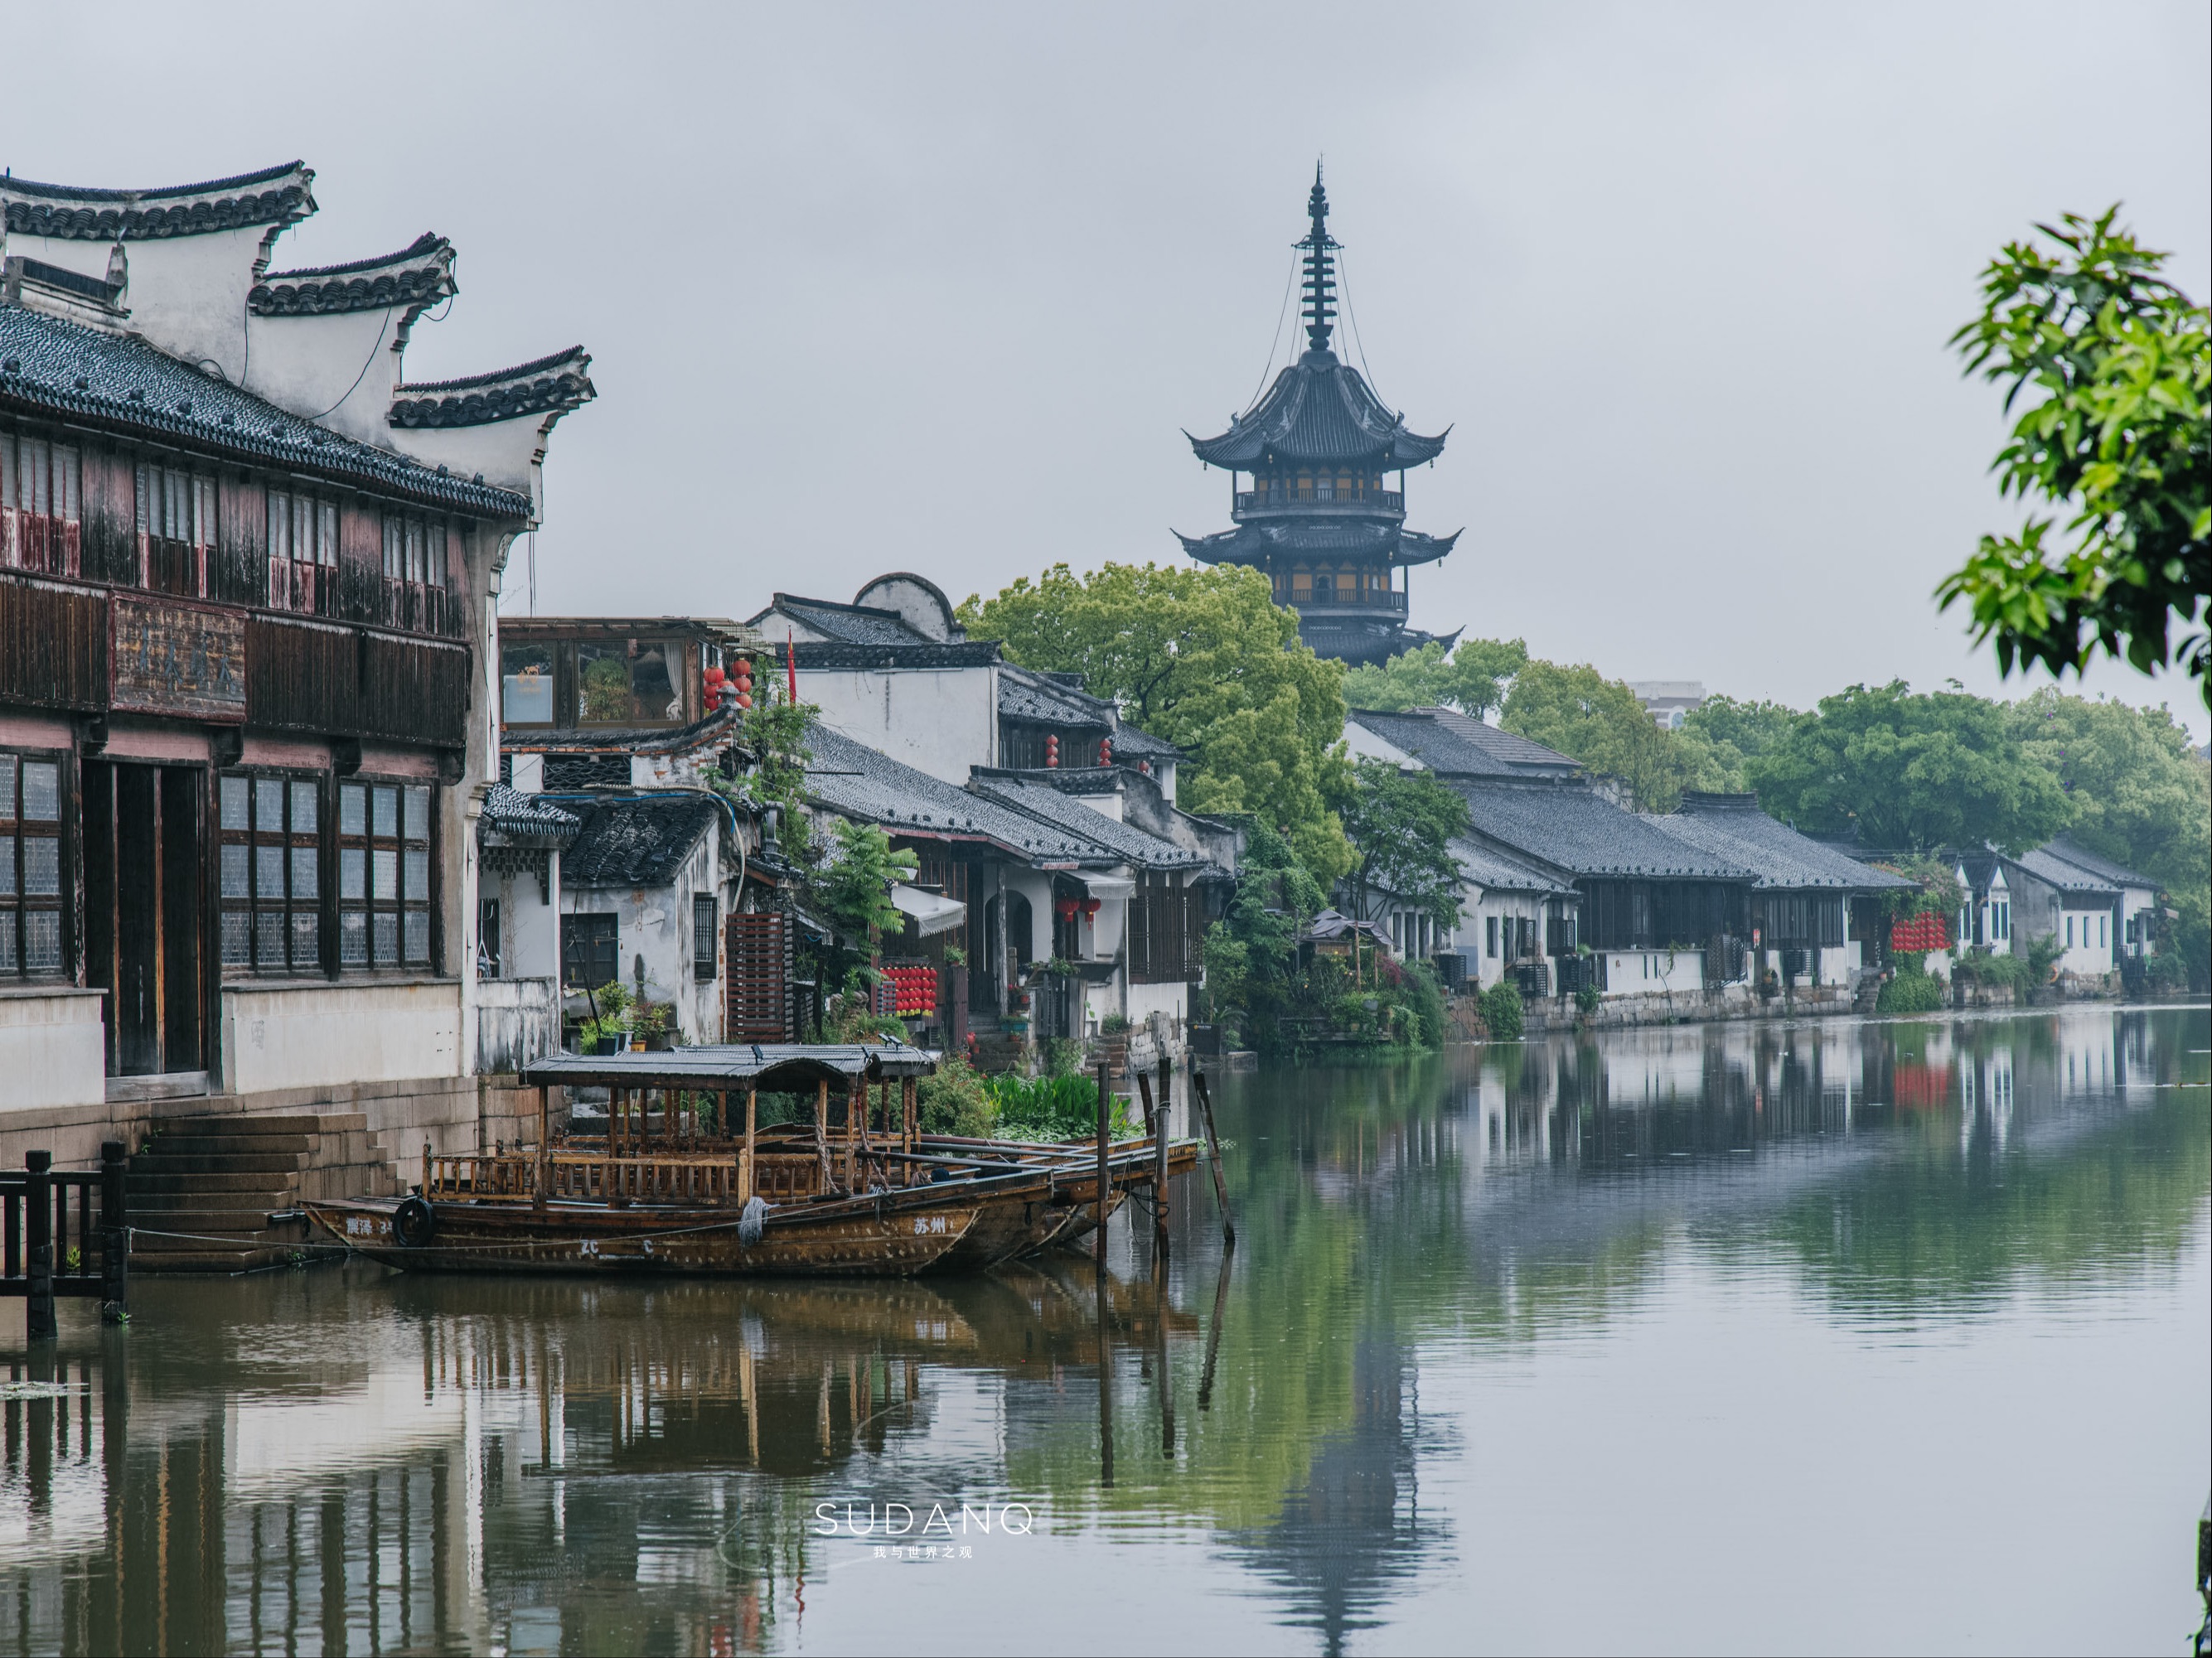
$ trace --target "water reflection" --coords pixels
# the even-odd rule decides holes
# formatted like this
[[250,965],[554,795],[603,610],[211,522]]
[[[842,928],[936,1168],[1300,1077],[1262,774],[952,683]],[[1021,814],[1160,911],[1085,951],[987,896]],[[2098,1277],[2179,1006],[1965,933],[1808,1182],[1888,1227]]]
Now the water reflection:
[[[1118,1617],[1097,1540],[1158,1549],[1144,1584],[1160,1609],[1227,1594],[1261,1610],[1296,1647],[1469,1643],[1441,1617],[1469,1527],[1532,1491],[1468,1494],[1464,1467],[1498,1435],[1533,1431],[1534,1406],[1437,1419],[1420,1401],[1574,1342],[1693,1312],[1669,1299],[1686,1263],[1721,1285],[1776,1281],[1829,1327],[1881,1345],[1902,1330],[1972,1327],[2029,1291],[2057,1317],[2119,1305],[2202,1246],[2212,1151],[2206,1121],[2207,1014],[2088,1010],[1920,1023],[1668,1028],[1455,1053],[1411,1069],[1222,1078],[1218,1095],[1241,1240],[1224,1255],[1204,1173],[1177,1192],[1170,1259],[1153,1262],[1148,1218],[1115,1232],[1104,1277],[1079,1255],[975,1280],[746,1287],[404,1278],[355,1268],[139,1285],[128,1331],[106,1331],[67,1308],[59,1345],[1,1353],[0,1650],[374,1652],[428,1649],[705,1653],[786,1649],[825,1618],[842,1644],[876,1649],[1034,1647],[1035,1626],[972,1619],[977,1598]],[[1044,1517],[1033,1546],[986,1546],[933,1575],[866,1540],[818,1536],[818,1502],[1031,1502]],[[1594,1561],[1562,1559],[1541,1594],[1573,1597]],[[1838,1461],[1882,1455],[1846,1424],[1828,1435]]]

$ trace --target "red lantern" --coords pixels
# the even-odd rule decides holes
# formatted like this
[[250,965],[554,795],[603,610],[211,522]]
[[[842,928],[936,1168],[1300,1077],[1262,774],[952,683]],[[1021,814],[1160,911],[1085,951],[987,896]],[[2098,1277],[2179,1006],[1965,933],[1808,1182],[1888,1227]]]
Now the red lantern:
[[1102,767],[1109,766],[1112,762],[1112,743],[1109,738],[1101,739],[1098,750],[1098,764]]
[[749,710],[752,706],[752,699],[749,693],[740,690],[737,695],[736,701],[738,708],[742,710]]
[[1057,735],[1048,735],[1046,747],[1046,764],[1048,768],[1058,768],[1060,762],[1060,743]]
[[1103,901],[1094,896],[1085,899],[1083,904],[1083,910],[1086,919],[1095,919],[1103,906]]
[[1054,900],[1054,913],[1063,921],[1073,919],[1078,907],[1078,901],[1072,897],[1064,896]]

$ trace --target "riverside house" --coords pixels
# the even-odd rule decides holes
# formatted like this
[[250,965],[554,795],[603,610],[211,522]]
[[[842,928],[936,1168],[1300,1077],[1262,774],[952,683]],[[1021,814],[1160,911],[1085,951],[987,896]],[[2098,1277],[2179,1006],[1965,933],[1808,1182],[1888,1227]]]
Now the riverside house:
[[28,1143],[76,1161],[153,1114],[313,1108],[364,1114],[370,1129],[472,1145],[487,1108],[475,1084],[478,864],[474,819],[497,761],[490,622],[509,547],[539,520],[540,469],[553,425],[593,395],[580,349],[465,380],[410,383],[402,371],[411,327],[455,292],[453,245],[428,234],[395,253],[311,270],[271,269],[283,233],[316,210],[312,169],[293,163],[196,185],[129,191],[0,180],[6,273],[0,295],[0,1114],[8,1163]]

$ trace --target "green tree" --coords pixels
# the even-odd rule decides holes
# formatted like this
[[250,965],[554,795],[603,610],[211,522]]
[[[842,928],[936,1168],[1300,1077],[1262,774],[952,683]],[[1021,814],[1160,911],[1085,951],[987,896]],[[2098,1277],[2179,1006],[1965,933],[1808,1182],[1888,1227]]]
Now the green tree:
[[1355,764],[1352,789],[1340,805],[1340,816],[1359,861],[1354,878],[1362,888],[1380,887],[1431,914],[1440,927],[1449,927],[1459,917],[1460,877],[1449,841],[1469,828],[1468,809],[1463,800],[1427,773],[1403,771],[1383,761],[1363,758]]
[[1449,705],[1480,720],[1503,704],[1505,683],[1528,662],[1524,641],[1467,640],[1448,656],[1443,643],[1433,641],[1395,657],[1381,666],[1363,665],[1346,670],[1344,686],[1347,704],[1353,708],[1394,712],[1421,707]]
[[1766,811],[1813,833],[1846,833],[1856,823],[1860,838],[1872,847],[1919,850],[1989,841],[2013,853],[2039,843],[2065,828],[2072,814],[2065,796],[2051,773],[2024,756],[2012,733],[2007,706],[1958,691],[1915,695],[1899,680],[1873,689],[1859,684],[1821,701],[1815,714],[1801,719],[1784,738],[1746,766],[1748,778]]
[[2069,835],[2085,848],[2140,871],[2160,883],[2180,918],[2167,943],[2185,962],[2201,965],[2212,958],[2212,771],[2166,709],[2144,710],[2118,701],[2090,700],[2045,687],[2009,709],[2008,727],[2026,756],[2056,778],[2073,809]]
[[1685,768],[1685,786],[1740,793],[1750,788],[1746,768],[1748,761],[1771,749],[1801,716],[1780,703],[1762,701],[1740,701],[1718,695],[1687,714],[1673,733]]
[[[1994,464],[2003,492],[2066,513],[2070,550],[2047,540],[2057,518],[2029,519],[2016,535],[1983,537],[1976,553],[1936,590],[1942,608],[1966,601],[1977,641],[1991,641],[2005,671],[2040,662],[2057,675],[2103,653],[2148,672],[2177,658],[2212,708],[2212,642],[2202,627],[2212,582],[2212,429],[2206,415],[2212,388],[2212,327],[2206,311],[2155,274],[2167,258],[2113,228],[2117,204],[2093,222],[2068,214],[2058,227],[2037,226],[2050,245],[2009,243],[1983,273],[1983,311],[1952,337],[1970,373],[2009,385],[2004,407],[2035,393]],[[2176,621],[2184,637],[2169,641]]]
[[887,834],[877,825],[839,818],[835,823],[835,850],[815,883],[826,918],[854,939],[903,929],[905,916],[891,902],[890,887],[894,882],[912,880],[917,871],[917,855],[910,850],[893,850]]
[[[1671,811],[1684,786],[1698,786],[1698,776],[1670,732],[1662,728],[1626,683],[1607,679],[1589,665],[1568,666],[1534,659],[1518,671],[1504,706],[1503,727],[1578,760],[1596,774],[1616,780],[1627,788],[1637,811]],[[1717,776],[1709,786],[1722,786]]]
[[1034,582],[1023,577],[988,601],[971,595],[959,616],[972,635],[1000,640],[1010,659],[1032,669],[1079,673],[1092,694],[1113,699],[1133,724],[1182,748],[1194,762],[1178,781],[1179,801],[1193,811],[1252,814],[1277,827],[1315,878],[1326,886],[1349,872],[1357,860],[1329,801],[1343,790],[1349,762],[1341,744],[1345,711],[1341,665],[1319,659],[1299,638],[1295,615],[1273,604],[1267,576],[1241,566],[1188,569],[1109,564],[1085,577],[1057,564]]

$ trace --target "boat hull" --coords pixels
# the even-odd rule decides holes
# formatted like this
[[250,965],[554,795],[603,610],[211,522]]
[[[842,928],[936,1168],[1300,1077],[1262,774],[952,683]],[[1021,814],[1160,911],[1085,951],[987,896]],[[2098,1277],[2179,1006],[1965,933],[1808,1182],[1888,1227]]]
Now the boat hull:
[[302,1205],[313,1224],[335,1240],[382,1264],[406,1271],[735,1277],[909,1276],[932,1268],[969,1232],[984,1205],[974,1200],[901,1208],[843,1203],[771,1212],[757,1242],[746,1246],[731,1211],[550,1205],[542,1211],[526,1206],[461,1203],[436,1205],[433,1236],[413,1246],[401,1240],[395,1221],[399,1199],[308,1200]]

